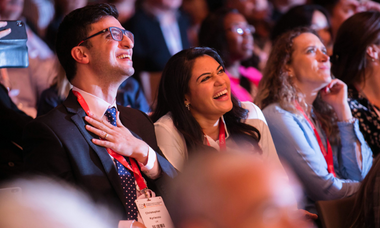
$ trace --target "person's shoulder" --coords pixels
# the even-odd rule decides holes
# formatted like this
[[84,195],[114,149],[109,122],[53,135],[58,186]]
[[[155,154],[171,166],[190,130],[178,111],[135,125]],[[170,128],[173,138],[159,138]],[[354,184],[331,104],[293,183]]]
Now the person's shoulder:
[[251,102],[245,101],[247,102],[241,102],[241,107],[247,110],[248,110],[248,114],[247,119],[259,119],[265,122],[266,122],[265,118],[261,110],[258,106]]
[[159,119],[153,124],[156,126],[162,126],[167,128],[171,128],[175,127],[174,124],[171,113],[170,112],[166,114]]

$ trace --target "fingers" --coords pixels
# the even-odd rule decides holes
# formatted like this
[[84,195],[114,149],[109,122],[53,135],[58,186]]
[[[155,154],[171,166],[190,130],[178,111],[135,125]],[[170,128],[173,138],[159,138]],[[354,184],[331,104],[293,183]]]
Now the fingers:
[[0,21],[0,27],[3,27],[7,25],[7,22],[5,21]]
[[102,120],[96,117],[91,115],[92,116],[87,116],[86,115],[85,120],[89,123],[94,127],[101,130],[109,132],[111,128],[112,130],[114,126],[108,122],[104,120]]
[[0,38],[4,37],[11,33],[11,29],[9,28],[7,29],[6,29],[2,31],[0,31]]
[[101,138],[102,138],[108,141],[112,141],[114,137],[105,131],[103,130],[101,130],[89,125],[85,125],[86,129],[87,130],[95,134]]
[[114,144],[113,143],[106,140],[94,139],[96,138],[92,139],[92,142],[97,145],[100,146],[107,148],[111,148],[112,149]]

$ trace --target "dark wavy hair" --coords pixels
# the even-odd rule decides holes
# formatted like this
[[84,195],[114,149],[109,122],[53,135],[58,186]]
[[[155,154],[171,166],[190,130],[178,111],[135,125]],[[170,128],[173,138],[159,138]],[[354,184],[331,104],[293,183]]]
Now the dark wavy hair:
[[[281,108],[290,112],[295,113],[297,112],[294,105],[297,100],[304,110],[308,108],[303,96],[300,93],[293,81],[293,78],[289,76],[286,66],[292,63],[292,55],[294,50],[293,46],[293,42],[295,38],[304,33],[311,33],[319,37],[315,31],[306,27],[299,27],[285,33],[278,38],[273,47],[263,73],[263,79],[260,81],[258,94],[254,102],[262,109],[273,103],[278,103]],[[313,104],[314,112],[318,118],[330,139],[332,143],[336,144],[340,143],[339,139],[336,114],[332,108],[322,100],[319,93]]]
[[[207,55],[213,58],[224,68],[223,61],[215,50],[205,47],[196,47],[183,50],[170,58],[165,67],[162,76],[159,87],[157,99],[157,105],[155,111],[151,117],[154,122],[163,116],[170,112],[175,126],[184,137],[185,139],[189,155],[194,152],[203,147],[204,137],[203,132],[199,124],[184,104],[185,96],[189,91],[189,82],[192,75],[192,71],[195,59]],[[237,140],[247,140],[253,144],[255,148],[259,148],[258,143],[260,139],[260,132],[254,127],[243,123],[243,120],[247,118],[248,110],[241,107],[239,102],[232,95],[231,99],[233,104],[233,108],[223,116],[231,137]]]
[[[90,5],[75,10],[66,15],[64,19],[60,25],[58,30],[56,44],[56,50],[58,58],[60,62],[66,73],[67,78],[70,82],[74,77],[77,70],[76,62],[71,55],[71,50],[80,42],[88,36],[88,33],[91,29],[91,24],[98,22],[102,18],[106,16],[110,16],[118,18],[118,12],[114,6],[106,3]],[[86,41],[82,44],[88,48],[91,48],[90,42]]]
[[369,45],[376,44],[376,45],[380,44],[380,12],[370,11],[368,12],[363,12],[355,14],[344,22],[339,28],[333,50],[333,54],[331,58],[332,63],[332,72],[334,76],[340,79],[349,86],[358,83],[362,83],[365,79],[369,59],[365,57],[367,56],[366,52]]

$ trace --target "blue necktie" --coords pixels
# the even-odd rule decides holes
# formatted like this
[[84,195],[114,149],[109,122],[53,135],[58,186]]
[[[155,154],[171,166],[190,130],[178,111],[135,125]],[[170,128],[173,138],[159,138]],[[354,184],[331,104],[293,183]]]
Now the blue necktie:
[[[127,219],[130,220],[137,220],[137,213],[138,211],[136,207],[135,201],[137,197],[136,194],[135,178],[134,177],[129,170],[124,167],[120,162],[115,159],[116,164],[118,172],[118,174],[120,178],[121,185],[123,189],[123,194],[124,194],[127,207]],[[105,114],[108,120],[112,125],[116,126],[116,108],[114,107],[110,107],[112,108],[108,108]],[[126,159],[129,164],[130,165],[129,159]]]

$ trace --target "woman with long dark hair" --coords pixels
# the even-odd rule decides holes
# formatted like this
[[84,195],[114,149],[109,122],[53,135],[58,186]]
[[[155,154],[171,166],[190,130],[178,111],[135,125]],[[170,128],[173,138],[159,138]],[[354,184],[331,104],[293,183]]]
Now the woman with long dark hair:
[[280,164],[268,127],[260,109],[252,103],[248,102],[239,103],[231,94],[230,81],[225,72],[225,68],[222,60],[215,50],[205,48],[192,48],[181,51],[172,57],[165,66],[159,88],[156,109],[152,116],[155,126],[157,142],[164,155],[173,165],[176,169],[181,170],[184,163],[188,157],[205,147],[217,150],[234,149],[260,154],[263,159],[271,160]]
[[372,153],[358,128],[358,120],[353,118],[347,102],[347,87],[341,80],[331,78],[329,57],[326,53],[325,47],[315,32],[308,28],[299,28],[288,32],[279,37],[273,48],[259,88],[257,103],[262,109],[269,126],[279,156],[291,166],[303,184],[307,198],[306,211],[315,212],[314,201],[336,199],[347,197],[355,193],[359,187],[360,182],[366,175],[372,164]]
[[332,57],[332,74],[344,82],[348,85],[348,102],[354,117],[358,118],[360,129],[364,136],[366,141],[371,148],[375,156],[380,153],[380,56],[380,12],[364,12],[356,14],[344,22],[338,31]]

